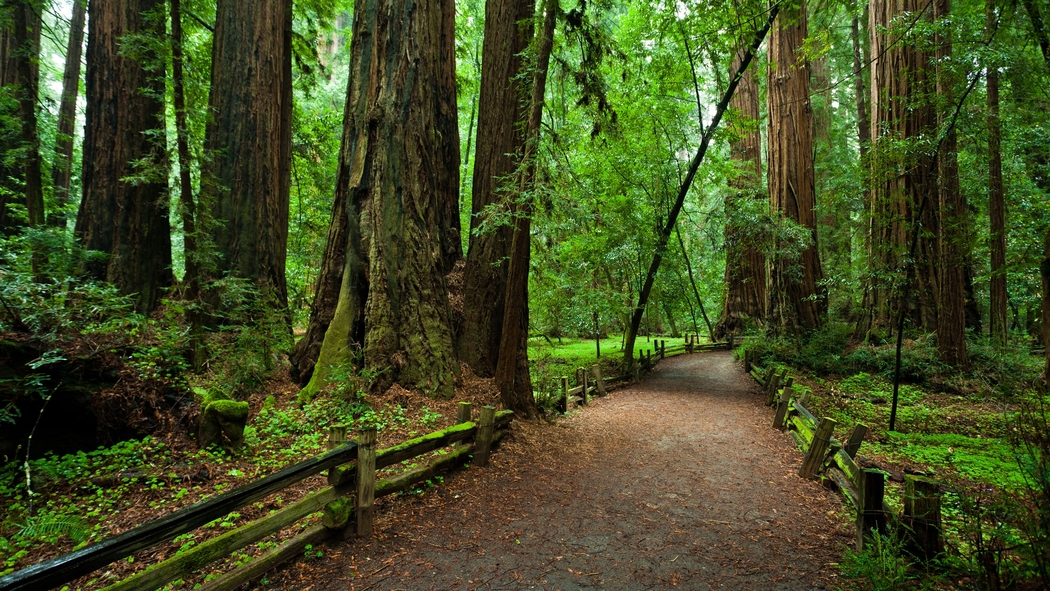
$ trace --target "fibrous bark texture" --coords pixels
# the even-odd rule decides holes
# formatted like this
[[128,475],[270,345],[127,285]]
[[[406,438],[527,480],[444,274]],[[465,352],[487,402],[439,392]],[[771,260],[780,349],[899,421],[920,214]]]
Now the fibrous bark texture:
[[125,45],[133,35],[164,36],[163,23],[147,22],[144,15],[163,5],[157,0],[123,0],[110,2],[92,2],[89,8],[89,39],[87,53],[86,95],[87,102],[82,175],[83,193],[74,232],[83,248],[109,254],[107,261],[87,264],[86,270],[97,278],[112,282],[125,294],[138,294],[136,308],[142,312],[152,310],[158,301],[160,290],[172,283],[171,256],[167,194],[167,162],[163,139],[164,79],[149,75],[141,60],[160,59],[147,50],[131,51]]
[[792,221],[809,230],[811,242],[796,254],[781,252],[773,266],[770,320],[785,328],[813,329],[819,326],[827,307],[826,289],[821,285],[822,273],[817,243],[813,151],[813,117],[809,97],[809,65],[799,51],[808,33],[805,4],[799,9],[785,12],[771,34],[770,43],[770,65],[768,82],[769,128],[769,189],[772,206],[784,218]]
[[445,276],[459,256],[458,207],[459,146],[455,99],[454,4],[446,1],[368,0],[355,6],[343,155],[347,186],[346,208],[348,228],[341,287],[335,314],[327,330],[307,392],[315,391],[353,362],[356,347],[362,347],[363,365],[378,374],[373,386],[381,390],[395,383],[439,397],[451,398],[457,366]]
[[[52,164],[52,178],[53,194],[57,205],[63,206],[71,201],[69,193],[71,178],[75,119],[81,68],[81,62],[87,6],[87,0],[74,0],[63,77],[63,86],[58,116],[54,158]],[[63,215],[50,216],[50,224],[63,225],[66,219]]]
[[[919,145],[908,151],[900,147],[905,141],[916,142],[922,137],[935,135],[935,113],[926,96],[933,90],[927,75],[928,55],[901,38],[904,33],[901,17],[907,12],[911,20],[930,18],[918,0],[875,0],[870,4],[869,29],[873,63],[871,69],[871,149],[869,153],[873,187],[869,195],[868,266],[863,303],[855,335],[861,339],[890,329],[901,304],[900,290],[904,288],[910,229],[920,222],[928,232],[919,233],[913,275],[918,297],[904,299],[905,311],[915,323],[931,331],[937,323],[934,290],[936,276],[934,235],[936,230],[936,173],[931,155]],[[922,209],[922,220],[917,219],[923,200],[929,201]]]
[[[730,334],[739,334],[749,318],[759,322],[764,319],[767,303],[767,282],[766,259],[757,243],[759,238],[749,231],[753,225],[732,223],[734,211],[740,209],[741,201],[747,199],[765,200],[767,197],[762,189],[761,140],[757,123],[759,119],[759,96],[757,74],[753,71],[744,75],[729,105],[737,116],[736,123],[732,128],[731,158],[736,162],[741,174],[730,183],[730,193],[725,204],[728,221],[725,230],[726,263],[725,278],[726,293],[721,316],[714,330],[713,338],[719,340]],[[738,70],[743,53],[740,49],[734,59],[732,71]]]
[[954,107],[954,79],[948,63],[952,55],[952,43],[950,31],[950,0],[933,0],[935,17],[944,29],[935,36],[936,50],[937,95],[945,103],[938,111],[938,125],[944,135],[937,155],[939,231],[937,237],[938,261],[941,274],[939,278],[937,328],[938,349],[942,360],[954,367],[963,368],[967,365],[965,297],[966,293],[966,267],[968,223],[968,213],[965,200],[960,190],[957,157],[957,144],[954,126],[949,127]]
[[530,0],[489,0],[486,5],[480,97],[472,195],[471,233],[464,274],[464,318],[458,334],[457,347],[460,359],[469,364],[477,375],[487,377],[494,375],[498,357],[503,323],[508,264],[514,227],[506,224],[475,235],[485,208],[497,204],[508,209],[516,192],[516,176],[525,142],[524,122],[526,117],[527,94],[519,80],[522,70],[522,56],[533,34],[532,19],[535,4]]
[[[1008,333],[1007,317],[1006,242],[1005,220],[1006,214],[1002,175],[1001,128],[999,102],[999,64],[994,62],[988,65],[987,74],[987,108],[989,183],[990,260],[991,267],[990,296],[990,332],[993,342],[1000,347],[1006,346]],[[987,18],[986,34],[990,37],[997,26],[994,0],[986,0]]]
[[206,149],[210,156],[204,173],[206,180],[202,188],[202,201],[210,206],[213,221],[210,233],[219,257],[216,262],[217,272],[253,280],[271,304],[283,308],[287,301],[285,270],[289,199],[291,87],[290,70],[290,0],[261,0],[250,2],[220,0],[217,6],[213,47],[209,107],[213,115],[206,128]]
[[[25,111],[28,106],[35,106],[39,82],[38,65],[41,30],[39,13],[21,0],[2,3],[0,7],[0,20],[3,24],[0,34],[0,91],[6,95],[0,114],[0,232],[11,234],[27,223],[34,225],[33,220],[43,209],[40,187],[30,187],[27,175],[31,166],[31,153],[37,153],[37,169],[39,169],[39,152],[32,139],[27,146],[27,131],[35,136],[35,112],[31,113],[33,121],[28,123]],[[17,204],[27,209],[28,220],[14,215],[10,206]],[[28,70],[28,77],[22,74]]]

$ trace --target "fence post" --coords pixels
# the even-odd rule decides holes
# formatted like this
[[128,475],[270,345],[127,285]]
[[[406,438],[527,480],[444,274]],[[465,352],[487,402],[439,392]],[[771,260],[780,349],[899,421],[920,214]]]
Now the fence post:
[[582,404],[585,405],[588,403],[588,382],[587,371],[580,367],[577,371],[577,376],[578,382],[582,389],[581,392],[581,396]]
[[822,417],[814,433],[813,439],[802,465],[799,470],[798,475],[803,478],[814,478],[818,474],[830,444],[830,439],[836,424],[834,420],[827,417]]
[[877,469],[865,468],[861,475],[859,507],[857,519],[857,533],[856,548],[858,552],[863,550],[866,539],[870,539],[873,529],[878,536],[886,533],[886,515],[883,509],[883,501],[885,481],[885,473]]
[[377,437],[377,432],[375,426],[360,430],[358,442],[357,485],[356,519],[358,536],[370,536],[373,530],[375,467],[375,449]]
[[[472,416],[472,403],[468,401],[462,401],[458,403],[458,410],[456,423],[461,424],[470,421]],[[459,442],[452,447],[458,448],[465,446],[466,442]]]
[[475,465],[483,467],[487,465],[490,451],[494,425],[495,407],[487,405],[482,408],[479,420],[479,425],[477,433],[473,462]]
[[929,560],[944,552],[944,548],[941,533],[941,505],[937,481],[925,477],[913,475],[905,475],[905,482],[903,520],[905,525],[906,547],[916,556],[923,560]]
[[328,450],[333,450],[346,442],[347,426],[346,424],[339,424],[335,425],[331,425],[329,429]]
[[868,428],[862,423],[858,423],[854,428],[850,435],[846,444],[843,449],[849,457],[855,459],[858,450],[868,430]]
[[694,345],[693,339],[693,335],[689,334],[686,339],[686,353],[692,353]]
[[776,394],[781,382],[787,375],[787,369],[778,374],[774,372],[768,383],[766,385],[766,390],[767,398],[766,402],[767,406],[771,406],[775,400]]
[[563,396],[562,398],[563,414],[567,414],[569,409],[568,376],[563,376],[559,379],[561,380],[561,384]]
[[607,391],[605,387],[600,366],[600,364],[596,364],[591,368],[595,378],[595,385],[599,396],[607,396]]
[[727,338],[728,345],[728,349],[731,351],[734,350],[734,335],[730,334],[729,334]]
[[666,354],[666,340],[661,340],[660,343],[660,357],[661,359],[665,358]]
[[783,390],[778,402],[774,420],[773,427],[782,430],[784,430],[786,426],[787,413],[790,402],[792,391],[790,387],[788,387]]
[[652,358],[652,352],[650,349],[646,349],[645,353],[646,357],[646,370],[651,371],[653,367]]

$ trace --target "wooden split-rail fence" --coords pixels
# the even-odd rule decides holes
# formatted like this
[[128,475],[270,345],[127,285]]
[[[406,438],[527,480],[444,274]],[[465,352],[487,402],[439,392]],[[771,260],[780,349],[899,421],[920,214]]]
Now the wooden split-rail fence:
[[899,518],[885,501],[886,472],[877,468],[862,468],[857,462],[857,453],[869,428],[863,424],[855,425],[845,443],[832,435],[837,422],[828,417],[817,417],[806,406],[809,394],[796,397],[793,390],[794,379],[772,367],[765,369],[753,365],[751,351],[744,349],[744,369],[763,387],[767,405],[775,409],[772,427],[789,432],[804,455],[798,474],[804,478],[821,478],[828,485],[838,489],[856,512],[856,549],[861,551],[874,534],[885,535],[893,524],[904,534],[906,547],[919,558],[932,558],[943,552],[940,488],[938,481],[919,475],[904,474],[903,510]]
[[[357,440],[347,440],[347,428],[344,424],[329,429],[329,451],[244,486],[197,503],[103,541],[10,574],[0,578],[0,591],[36,591],[59,587],[111,563],[173,539],[328,469],[328,486],[270,514],[205,541],[110,586],[103,591],[155,589],[198,570],[315,513],[324,512],[320,525],[311,526],[264,554],[198,587],[197,591],[232,590],[261,577],[268,570],[299,555],[306,546],[330,537],[370,536],[373,528],[374,499],[407,490],[472,457],[473,465],[486,466],[493,445],[504,436],[513,417],[513,411],[498,411],[489,405],[482,408],[477,423],[471,419],[471,403],[460,402],[457,425],[376,452],[376,428],[362,429]],[[376,471],[452,445],[448,454],[436,456],[420,468],[376,480]]]

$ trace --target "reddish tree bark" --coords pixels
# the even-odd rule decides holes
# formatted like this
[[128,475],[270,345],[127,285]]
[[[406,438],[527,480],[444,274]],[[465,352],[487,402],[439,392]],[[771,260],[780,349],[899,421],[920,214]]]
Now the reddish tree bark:
[[[77,100],[79,93],[81,62],[87,6],[87,0],[74,0],[63,78],[63,87],[58,115],[57,128],[54,158],[52,164],[52,179],[53,195],[57,206],[62,207],[70,203],[70,191]],[[66,220],[65,215],[58,213],[49,217],[49,223],[58,226],[64,225]]]
[[806,7],[804,3],[800,8],[785,13],[771,34],[769,49],[771,67],[768,76],[769,132],[769,189],[772,207],[784,217],[808,229],[812,241],[796,256],[781,255],[773,264],[770,319],[781,327],[811,329],[819,327],[827,308],[826,289],[821,285],[822,275],[816,232],[813,150],[813,119],[810,101],[809,64],[798,54],[807,33]]
[[232,0],[220,0],[217,5],[213,49],[209,106],[213,116],[206,128],[206,150],[211,156],[205,168],[201,200],[210,206],[213,222],[209,230],[219,256],[216,262],[217,272],[253,280],[271,304],[283,309],[287,303],[285,268],[288,232],[291,94],[289,29],[291,16],[291,0],[262,0],[245,3]]
[[[86,88],[87,104],[82,173],[83,193],[74,233],[84,249],[104,252],[110,256],[104,262],[88,263],[85,269],[97,278],[113,282],[124,294],[137,294],[136,309],[146,313],[155,307],[162,289],[172,284],[171,255],[167,199],[167,164],[163,140],[154,139],[159,134],[163,139],[164,83],[162,77],[150,76],[137,58],[122,49],[126,36],[137,35],[164,36],[163,23],[145,22],[144,15],[162,6],[158,0],[124,0],[111,2],[92,2],[89,9]],[[159,59],[146,51],[141,59]]]
[[[1001,145],[1001,126],[999,108],[999,63],[987,64],[987,109],[989,181],[990,262],[991,266],[990,297],[990,333],[993,342],[1002,348],[1007,345],[1008,330],[1007,306],[1008,300],[1006,274],[1006,238],[1005,223],[1006,211],[1003,187]],[[987,19],[986,34],[990,39],[997,25],[994,0],[986,0]]]

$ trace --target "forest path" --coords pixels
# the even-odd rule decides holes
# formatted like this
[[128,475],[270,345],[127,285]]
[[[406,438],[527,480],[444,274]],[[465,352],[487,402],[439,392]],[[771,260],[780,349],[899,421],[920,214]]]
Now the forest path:
[[514,434],[493,457],[488,467],[456,472],[434,491],[393,500],[376,517],[376,535],[367,542],[328,542],[322,558],[298,563],[271,578],[269,588],[325,590],[460,589],[819,589],[836,587],[836,563],[850,538],[840,501],[818,483],[796,477],[801,458],[790,437],[770,427],[771,416],[758,389],[728,352],[678,356],[663,361],[642,382],[610,394],[555,425],[514,423]]

